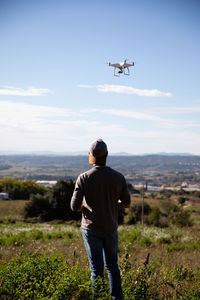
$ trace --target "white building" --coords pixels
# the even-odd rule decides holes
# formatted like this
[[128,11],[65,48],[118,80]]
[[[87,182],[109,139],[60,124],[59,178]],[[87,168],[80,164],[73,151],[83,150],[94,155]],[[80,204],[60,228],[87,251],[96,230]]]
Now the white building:
[[51,181],[43,180],[40,180],[36,181],[36,183],[42,185],[46,187],[52,187],[56,185],[57,181]]
[[9,194],[7,193],[2,193],[4,192],[0,193],[0,200],[8,200],[9,198]]

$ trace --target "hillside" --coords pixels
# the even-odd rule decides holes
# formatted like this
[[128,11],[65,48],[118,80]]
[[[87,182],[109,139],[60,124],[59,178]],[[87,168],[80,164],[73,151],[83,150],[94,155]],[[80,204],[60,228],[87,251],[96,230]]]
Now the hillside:
[[[151,171],[174,172],[179,171],[190,172],[199,171],[200,165],[200,156],[184,156],[176,155],[172,156],[164,155],[155,155],[133,156],[123,156],[109,156],[107,164],[112,167],[117,169],[124,170],[147,170]],[[88,156],[83,155],[73,156],[59,156],[37,155],[0,155],[0,170],[5,170],[10,168],[14,166],[24,168],[45,168],[60,167],[80,169],[89,169]]]

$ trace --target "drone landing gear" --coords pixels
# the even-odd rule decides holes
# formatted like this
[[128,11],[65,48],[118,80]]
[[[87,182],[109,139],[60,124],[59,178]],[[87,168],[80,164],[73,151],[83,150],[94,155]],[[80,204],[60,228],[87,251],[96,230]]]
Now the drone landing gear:
[[[119,77],[121,76],[117,75],[115,71],[116,71],[116,68],[114,68],[114,76]],[[118,71],[118,73],[119,73],[119,72]]]
[[126,73],[124,68],[124,75],[125,75],[129,76],[130,74],[129,68],[127,68],[127,71],[129,72]]

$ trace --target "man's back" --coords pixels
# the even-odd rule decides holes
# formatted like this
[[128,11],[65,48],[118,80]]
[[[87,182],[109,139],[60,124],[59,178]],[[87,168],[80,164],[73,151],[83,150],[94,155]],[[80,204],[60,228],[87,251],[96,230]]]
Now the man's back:
[[95,292],[98,292],[98,286],[96,290],[96,279],[100,276],[103,280],[104,276],[104,266],[107,268],[111,298],[121,300],[123,299],[121,284],[121,276],[117,261],[118,251],[118,234],[117,230],[118,220],[118,201],[121,200],[121,204],[127,207],[130,205],[130,197],[124,176],[116,171],[106,166],[106,161],[108,153],[107,146],[102,139],[98,139],[91,145],[89,155],[89,163],[93,164],[93,168],[80,175],[77,180],[71,202],[71,208],[75,211],[82,211],[82,234],[90,265],[91,273],[91,281]]
[[72,200],[71,206],[73,210],[77,210],[77,206],[81,206],[80,205],[83,199],[82,224],[82,228],[86,229],[90,229],[96,232],[104,233],[107,232],[111,232],[117,229],[118,215],[118,200],[120,199],[123,204],[130,204],[130,197],[127,189],[126,182],[123,175],[107,166],[94,166],[93,168],[82,174],[78,178]]

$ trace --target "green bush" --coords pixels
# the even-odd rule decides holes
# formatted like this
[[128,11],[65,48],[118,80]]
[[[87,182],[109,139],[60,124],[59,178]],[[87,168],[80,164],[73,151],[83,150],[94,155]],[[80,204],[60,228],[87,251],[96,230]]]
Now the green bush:
[[129,261],[129,257],[127,254],[123,259],[120,266],[123,279],[122,284],[123,291],[125,300],[140,300],[153,299],[157,299],[150,296],[152,296],[150,289],[150,282],[152,271],[152,270],[151,266],[147,265],[140,265],[137,269],[133,269],[131,264]]
[[149,215],[147,220],[149,224],[156,226],[160,226],[160,221],[161,213],[158,207],[153,207],[150,214]]
[[172,201],[168,200],[165,200],[160,202],[160,206],[159,206],[161,214],[167,217],[169,216],[169,214],[177,209],[177,207]]
[[10,199],[17,200],[17,199],[21,200],[25,200],[29,199],[30,195],[33,194],[39,194],[43,195],[47,192],[47,188],[44,187],[44,186],[37,184],[35,180],[21,180],[10,178],[2,178],[4,179],[0,179],[0,191],[4,192],[8,192],[9,194]]
[[[71,266],[67,265],[62,256],[53,254],[52,256],[38,254],[29,255],[19,258],[12,259],[6,264],[0,266],[0,291],[1,299],[55,299],[69,299],[76,295],[76,299],[91,299],[92,289],[90,284],[89,273],[89,269],[81,269],[77,266]],[[81,298],[83,294],[85,298]]]
[[184,205],[184,203],[185,203],[187,199],[185,197],[181,196],[179,196],[177,200],[180,205]]
[[171,211],[169,217],[171,224],[183,227],[184,226],[192,226],[192,220],[191,220],[189,211],[187,211],[180,207],[176,207],[178,208],[174,211]]
[[46,220],[50,219],[52,207],[51,206],[49,198],[49,195],[47,194],[43,196],[38,194],[34,195],[32,194],[30,198],[30,201],[26,203],[24,210],[24,214],[25,218],[39,217],[44,220]]
[[25,232],[21,232],[18,234],[11,234],[1,235],[0,238],[0,245],[3,246],[7,246],[11,245],[16,246],[20,246],[25,243],[26,239],[26,234]]
[[[0,298],[4,300],[26,300],[46,299],[57,300],[92,300],[94,295],[90,280],[90,271],[88,267],[83,267],[78,264],[72,265],[67,262],[62,254],[56,253],[50,255],[37,253],[31,254],[20,253],[17,258],[13,258],[8,261],[1,262],[0,267]],[[200,274],[199,270],[195,271],[187,266],[173,264],[174,266],[157,265],[149,261],[149,253],[145,261],[136,267],[133,263],[130,256],[126,253],[119,264],[122,276],[122,285],[124,296],[124,300],[143,300],[150,299],[154,300],[165,299],[199,299],[200,291],[199,282],[200,278]],[[110,299],[107,277],[104,282],[98,278],[96,282],[96,299],[102,300],[106,300]],[[172,248],[172,245],[167,246]]]
[[59,180],[53,189],[49,191],[44,195],[37,194],[31,195],[30,200],[25,206],[24,214],[25,218],[30,218],[37,217],[43,220],[47,221],[55,219],[68,220],[80,220],[81,216],[81,212],[73,212],[70,207],[71,198],[74,190],[74,182],[71,180],[63,181],[65,180]]
[[168,237],[161,237],[157,239],[157,242],[160,244],[170,244],[171,242],[170,238]]
[[139,244],[142,246],[143,246],[147,247],[152,245],[152,240],[150,238],[146,237],[142,237]]
[[[124,219],[125,223],[129,225],[134,224],[135,224],[140,221],[141,221],[142,209],[142,204],[141,202],[139,203],[133,204],[129,209],[127,214]],[[144,216],[147,216],[151,212],[151,208],[148,203],[144,202]]]

